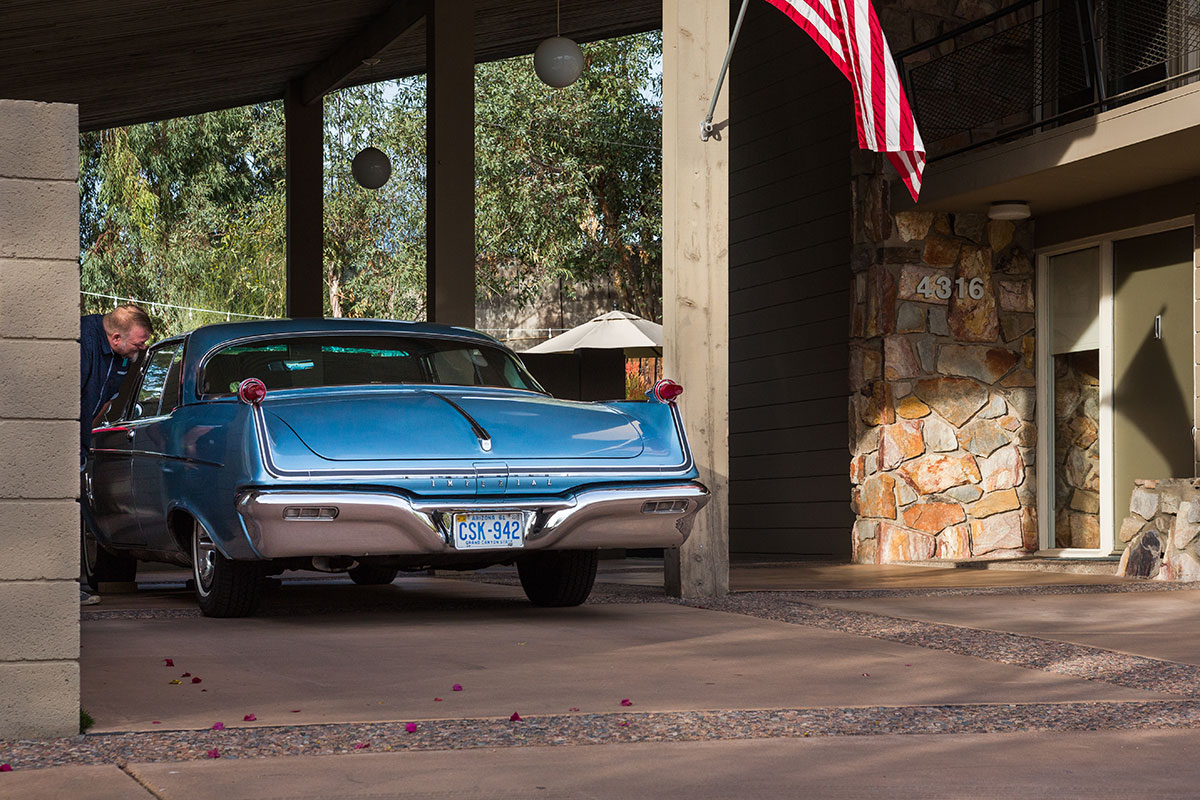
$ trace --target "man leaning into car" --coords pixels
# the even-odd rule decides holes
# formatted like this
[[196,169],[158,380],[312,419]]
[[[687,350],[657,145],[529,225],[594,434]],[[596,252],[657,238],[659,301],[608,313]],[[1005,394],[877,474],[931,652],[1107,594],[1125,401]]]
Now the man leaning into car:
[[[82,471],[85,464],[91,438],[91,430],[107,405],[117,393],[132,361],[146,348],[153,329],[152,323],[146,311],[133,303],[119,306],[107,314],[94,314],[81,317],[81,330],[80,334],[81,354],[80,454]],[[99,597],[81,589],[81,604],[99,603]]]

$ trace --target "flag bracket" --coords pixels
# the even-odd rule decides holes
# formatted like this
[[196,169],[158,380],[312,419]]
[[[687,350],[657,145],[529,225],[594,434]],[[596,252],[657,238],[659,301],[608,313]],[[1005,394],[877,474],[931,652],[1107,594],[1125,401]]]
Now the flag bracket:
[[715,112],[716,105],[740,30],[749,1],[743,0],[732,34],[730,42],[718,77],[717,82],[707,114],[704,120],[700,125],[701,131],[701,140],[706,142],[714,135],[715,129],[712,119]]

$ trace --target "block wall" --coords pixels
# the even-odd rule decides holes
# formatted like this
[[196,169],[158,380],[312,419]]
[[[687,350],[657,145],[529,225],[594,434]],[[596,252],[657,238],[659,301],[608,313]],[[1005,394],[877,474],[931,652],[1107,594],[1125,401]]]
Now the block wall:
[[79,614],[77,577],[79,573],[78,471],[79,273],[78,117],[75,105],[0,100],[0,377],[0,568],[0,739],[49,737],[77,734],[79,715]]

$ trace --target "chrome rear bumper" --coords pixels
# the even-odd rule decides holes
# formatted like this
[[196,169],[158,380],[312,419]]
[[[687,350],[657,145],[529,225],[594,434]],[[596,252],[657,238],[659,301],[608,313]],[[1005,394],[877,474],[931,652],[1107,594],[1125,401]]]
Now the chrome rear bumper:
[[[251,490],[239,495],[235,505],[244,522],[254,549],[265,558],[308,556],[363,556],[455,553],[446,516],[455,512],[490,511],[521,511],[527,516],[524,550],[675,547],[685,542],[698,511],[709,501],[709,491],[697,481],[665,486],[606,488],[583,491],[569,497],[539,500],[531,498],[413,501],[399,495],[365,492],[323,491]],[[474,549],[462,552],[478,555],[494,554],[502,551]],[[295,509],[313,509],[302,516]]]

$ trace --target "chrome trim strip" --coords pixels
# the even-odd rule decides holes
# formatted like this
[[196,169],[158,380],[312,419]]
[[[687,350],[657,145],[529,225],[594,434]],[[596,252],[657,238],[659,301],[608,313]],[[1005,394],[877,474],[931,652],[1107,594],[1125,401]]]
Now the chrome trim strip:
[[469,422],[475,435],[479,441],[481,449],[486,452],[490,452],[492,448],[492,440],[490,434],[466,411],[456,403],[443,395],[437,392],[429,390],[420,390],[422,394],[427,394],[436,397],[449,405],[453,408]]

